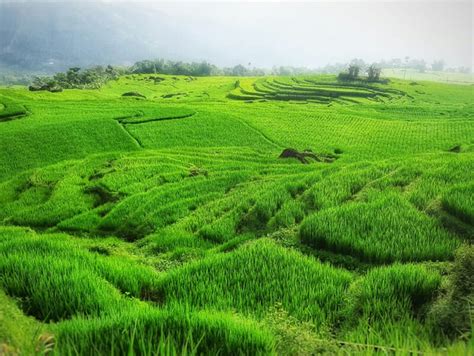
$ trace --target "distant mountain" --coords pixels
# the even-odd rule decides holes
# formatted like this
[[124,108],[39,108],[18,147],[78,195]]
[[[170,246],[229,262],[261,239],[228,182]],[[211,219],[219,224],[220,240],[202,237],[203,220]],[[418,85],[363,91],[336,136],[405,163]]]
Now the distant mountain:
[[88,66],[98,64],[129,64],[140,59],[158,57],[175,57],[181,54],[173,46],[172,40],[180,37],[180,30],[173,20],[152,7],[137,7],[132,4],[79,2],[47,3],[30,2],[26,3],[0,3],[0,67],[15,70],[28,70],[57,71],[73,66]]

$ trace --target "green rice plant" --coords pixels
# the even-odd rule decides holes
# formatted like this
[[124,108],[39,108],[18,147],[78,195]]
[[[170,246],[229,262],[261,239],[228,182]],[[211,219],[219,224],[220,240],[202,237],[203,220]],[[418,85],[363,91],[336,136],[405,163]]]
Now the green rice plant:
[[0,166],[0,178],[8,175],[44,165],[58,162],[62,160],[82,158],[89,154],[111,151],[132,151],[139,148],[133,139],[113,120],[93,121],[69,121],[46,124],[41,125],[37,123],[18,128],[9,124],[19,122],[19,120],[2,123],[2,129],[0,133],[0,156],[2,164]]
[[[110,82],[97,90],[65,90],[60,93],[32,92],[20,87],[0,88],[0,287],[6,294],[0,305],[0,312],[26,328],[23,336],[9,320],[6,327],[13,330],[6,343],[16,348],[32,335],[22,313],[33,315],[43,321],[69,320],[53,324],[31,321],[43,331],[55,327],[57,354],[130,353],[250,354],[282,352],[281,340],[296,335],[300,344],[287,347],[287,354],[305,345],[327,353],[437,353],[445,346],[449,352],[465,352],[467,343],[465,289],[470,271],[467,257],[451,263],[456,246],[473,242],[472,197],[474,110],[472,91],[466,86],[392,79],[387,84],[340,83],[331,75],[256,78],[160,76],[159,83],[148,75],[129,75]],[[317,154],[337,154],[338,159],[331,164],[278,158],[284,148],[310,149]],[[426,264],[453,271],[440,288],[433,272],[419,265],[399,265],[413,261],[444,261]],[[270,335],[254,319],[267,319],[269,309],[280,301],[285,318],[276,317]],[[125,92],[138,92],[146,98],[123,98]],[[317,326],[309,332],[301,324],[312,320]],[[229,311],[234,309],[250,318],[242,321]],[[40,350],[50,350],[51,338],[41,344]],[[430,308],[431,292],[441,294]],[[455,341],[451,347],[442,329]],[[423,317],[427,308],[432,309],[427,321]],[[146,306],[152,300],[161,310]],[[11,306],[16,299],[22,311]],[[303,254],[319,257],[329,265]]]
[[285,201],[291,198],[291,196],[287,188],[284,184],[279,184],[271,187],[259,195],[255,197],[255,203],[253,206],[243,218],[242,225],[258,229],[264,229],[267,223],[270,219],[281,207]]
[[348,313],[353,320],[358,320],[358,315],[365,313],[374,319],[378,319],[386,317],[398,318],[398,312],[403,316],[407,313],[415,316],[419,315],[423,307],[433,300],[436,292],[440,285],[441,281],[441,276],[436,271],[432,271],[422,265],[410,264],[400,264],[396,263],[392,265],[373,268],[359,281],[352,286],[349,292],[349,306],[350,310]]
[[0,97],[0,103],[1,107],[0,114],[0,122],[8,120],[10,120],[23,116],[27,114],[27,110],[20,104],[12,100],[5,97]]
[[126,117],[117,119],[120,123],[124,125],[133,124],[140,124],[148,122],[164,120],[168,120],[188,118],[195,114],[195,112],[187,108],[183,107],[176,107],[161,107],[157,113],[153,113],[153,116],[149,117],[145,117],[144,114],[140,115],[134,115],[130,117]]
[[50,335],[45,331],[45,327],[32,318],[24,315],[14,299],[10,298],[0,288],[0,352],[7,355],[20,353],[25,354],[33,354],[36,352],[45,350],[40,342]]
[[185,355],[212,354],[234,355],[239,354],[273,354],[274,338],[269,332],[253,321],[231,314],[203,311],[197,312],[178,307],[158,310],[150,307],[141,307],[131,312],[115,313],[103,318],[87,319],[77,318],[57,324],[55,330],[57,335],[55,353],[63,355],[89,354],[93,353],[117,355],[172,355],[181,354]]
[[428,348],[433,342],[429,329],[422,324],[429,304],[433,300],[441,282],[441,276],[436,272],[429,270],[421,265],[409,264],[392,264],[394,265],[375,268],[371,270],[363,277],[350,286],[346,308],[347,317],[341,329],[339,337],[345,340],[372,345],[383,345],[406,351],[424,349]]
[[390,167],[380,164],[377,165],[366,163],[357,164],[352,167],[338,170],[334,173],[329,171],[327,176],[312,186],[305,194],[304,198],[311,209],[323,209],[329,207],[338,206],[344,202],[356,199],[358,193],[362,191],[366,186],[390,172]]
[[352,255],[368,261],[383,263],[397,261],[408,261],[441,260],[452,259],[454,249],[459,245],[459,241],[449,233],[437,225],[434,219],[417,210],[409,203],[397,194],[389,192],[383,194],[374,191],[367,202],[355,202],[343,205],[337,208],[329,208],[308,216],[302,223],[300,231],[301,241],[316,248],[323,248],[338,252]]
[[[262,138],[258,131],[253,130],[238,120],[229,120],[227,116],[223,115],[218,112],[212,112],[198,111],[200,112],[184,120],[171,120],[150,122],[139,125],[130,125],[126,128],[134,137],[138,137],[144,148],[185,147],[217,147],[222,146],[227,147],[231,146],[235,147],[244,146],[256,146],[260,149],[271,149],[272,145]],[[222,132],[228,133],[222,136]]]
[[334,321],[340,311],[345,291],[351,279],[350,273],[323,264],[313,259],[279,246],[270,240],[262,239],[245,245],[228,254],[212,256],[206,259],[187,265],[180,269],[171,272],[160,281],[159,294],[163,295],[163,301],[166,305],[183,304],[196,307],[223,310],[235,309],[240,312],[251,315],[262,316],[268,308],[278,302],[291,314],[303,320],[312,320],[317,323]]
[[57,185],[33,185],[22,192],[21,197],[12,204],[4,207],[8,216],[9,222],[18,225],[28,225],[42,227],[53,226],[61,221],[92,208],[94,204],[94,198],[84,193],[83,179],[77,176],[71,175],[61,180]]
[[191,248],[195,249],[208,248],[214,245],[208,241],[199,238],[187,231],[173,226],[171,226],[160,230],[153,234],[147,237],[143,243],[151,251],[155,253],[161,253],[173,251],[174,249],[181,248]]
[[[123,201],[114,208],[103,220],[99,226],[99,230],[114,231],[131,239],[144,236],[154,231],[154,230],[175,222],[180,218],[186,216],[192,208],[203,204],[218,197],[222,192],[236,184],[243,178],[238,175],[233,175],[220,178],[210,179],[203,177],[196,177],[180,184],[169,184],[162,188],[158,187],[145,193],[137,194]],[[157,205],[161,208],[156,209]]]
[[284,309],[280,303],[276,303],[276,305],[270,308],[262,323],[269,328],[275,335],[276,341],[276,351],[281,355],[332,354],[336,354],[342,351],[340,347],[334,343],[330,331],[323,326],[319,325],[319,331],[312,323],[306,322],[302,322],[292,316]]
[[275,229],[279,227],[289,227],[296,224],[300,223],[303,219],[305,215],[303,204],[301,202],[294,200],[286,200],[283,204],[280,210],[269,220],[268,224],[270,228]]
[[1,228],[0,233],[0,253],[1,257],[0,268],[1,273],[0,284],[8,294],[21,299],[25,312],[41,320],[59,320],[76,315],[99,315],[125,306],[125,300],[120,291],[125,295],[146,298],[151,297],[157,277],[155,273],[148,268],[118,259],[98,255],[80,249],[64,235],[40,235],[17,228]]
[[[76,314],[98,315],[102,312],[116,308],[120,308],[120,294],[111,287],[103,283],[100,278],[91,275],[86,271],[72,267],[69,262],[48,258],[42,258],[40,262],[30,257],[25,260],[25,256],[7,258],[1,265],[2,275],[2,287],[6,289],[8,293],[23,300],[23,309],[29,314],[40,320],[60,320]],[[45,272],[52,276],[48,278],[41,278],[41,274]]]
[[[309,100],[320,103],[328,103],[343,95],[347,98],[358,97],[374,99],[381,97],[385,97],[390,98],[389,91],[383,89],[377,86],[370,86],[360,83],[360,86],[356,84],[350,85],[337,85],[333,83],[323,82],[315,83],[311,81],[299,82],[294,80],[294,78],[286,80],[283,78],[266,78],[257,80],[252,84],[244,79],[240,80],[237,86],[226,96],[231,99],[244,100],[257,100],[262,97],[268,100],[295,100],[304,101]],[[403,94],[400,92],[390,91],[393,94]]]
[[444,195],[441,203],[443,208],[448,212],[466,223],[474,226],[474,183],[469,183],[462,185],[458,185],[447,191]]
[[223,216],[217,219],[212,223],[204,226],[200,229],[198,233],[201,238],[208,240],[213,242],[220,243],[230,240],[235,236],[236,232],[236,228],[239,222],[240,216],[237,211],[234,210]]

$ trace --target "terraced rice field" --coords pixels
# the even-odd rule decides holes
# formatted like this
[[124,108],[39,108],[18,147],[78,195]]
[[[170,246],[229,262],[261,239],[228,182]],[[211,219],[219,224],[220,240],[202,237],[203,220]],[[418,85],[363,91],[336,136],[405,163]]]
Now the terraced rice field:
[[265,79],[236,81],[234,90],[227,96],[232,99],[253,101],[254,100],[261,100],[300,101],[327,104],[334,102],[341,103],[357,103],[371,101],[383,101],[383,99],[389,100],[395,97],[405,95],[403,92],[386,88],[381,85],[372,85],[336,83],[327,79],[331,78],[310,79],[304,78],[273,78],[271,79]]
[[[60,93],[30,92],[22,88],[0,88],[0,352],[79,354],[311,354],[434,353],[469,354],[473,289],[474,185],[474,87],[392,79],[388,84],[340,83],[333,76],[241,78],[223,77],[196,78],[158,75],[128,75],[97,90],[66,90]],[[303,162],[294,158],[278,158],[286,147],[314,155]],[[144,97],[121,96],[136,91]]]

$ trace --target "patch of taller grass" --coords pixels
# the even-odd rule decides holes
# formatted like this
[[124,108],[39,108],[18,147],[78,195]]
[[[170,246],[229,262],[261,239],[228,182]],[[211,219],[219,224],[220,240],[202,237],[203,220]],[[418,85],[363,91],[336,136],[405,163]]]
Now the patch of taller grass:
[[17,228],[0,228],[0,285],[8,294],[21,300],[24,311],[40,320],[59,320],[78,315],[100,315],[125,306],[125,296],[133,296],[139,298],[149,298],[153,292],[158,275],[150,268],[112,257],[102,256],[77,247],[66,235],[40,235]]
[[231,355],[241,354],[254,355],[273,354],[275,340],[271,333],[254,321],[232,314],[207,311],[195,311],[180,307],[159,309],[143,306],[132,311],[111,314],[102,318],[77,318],[57,324],[55,330],[57,337],[56,353],[60,355],[95,354],[126,355],[174,355],[178,354],[189,355],[214,354]]
[[383,345],[402,350],[423,350],[434,344],[430,329],[426,322],[426,315],[430,304],[434,299],[441,282],[441,277],[438,273],[420,265],[410,264],[394,264],[390,266],[378,267],[371,270],[359,280],[352,284],[349,290],[346,308],[346,317],[338,336],[344,340],[372,345]]
[[343,205],[339,207],[325,209],[307,217],[301,225],[300,236],[303,243],[316,247],[351,255],[372,262],[384,263],[388,262],[401,261],[446,260],[452,259],[453,252],[460,243],[455,237],[441,227],[435,219],[419,211],[399,195],[392,192],[373,192],[368,195],[368,201],[356,202]]
[[262,239],[244,245],[229,253],[216,255],[190,264],[171,272],[160,281],[159,294],[163,296],[163,303],[173,305],[177,303],[203,308],[212,308],[220,310],[236,310],[243,313],[260,317],[264,315],[268,308],[278,302],[290,313],[303,320],[312,320],[318,323],[334,321],[341,309],[345,293],[351,279],[351,273],[321,263],[314,259],[284,248],[267,239]]

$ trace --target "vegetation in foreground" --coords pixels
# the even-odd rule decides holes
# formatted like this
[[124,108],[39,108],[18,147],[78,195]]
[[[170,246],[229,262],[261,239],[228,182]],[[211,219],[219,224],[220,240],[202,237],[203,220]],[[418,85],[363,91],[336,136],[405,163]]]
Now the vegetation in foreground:
[[113,354],[283,354],[472,353],[474,197],[474,123],[473,93],[469,87],[417,81],[339,81],[333,76],[267,77],[201,77],[148,74],[120,76],[104,83],[100,89],[66,89],[60,92],[0,88],[0,353]]

